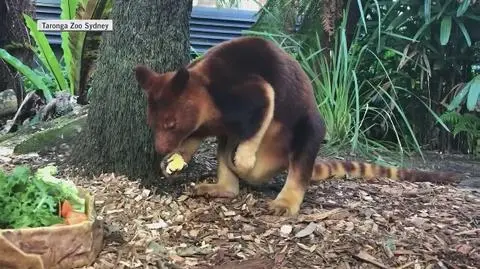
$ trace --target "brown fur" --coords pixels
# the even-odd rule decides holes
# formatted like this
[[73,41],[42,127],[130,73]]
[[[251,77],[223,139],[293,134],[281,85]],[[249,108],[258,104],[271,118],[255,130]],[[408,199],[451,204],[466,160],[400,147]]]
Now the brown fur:
[[[235,197],[239,191],[239,178],[254,184],[261,184],[283,170],[288,169],[288,174],[284,187],[270,206],[275,214],[293,215],[297,213],[303,200],[306,189],[311,181],[349,174],[369,177],[390,175],[394,178],[404,179],[419,178],[413,171],[375,166],[371,164],[355,162],[315,162],[318,151],[325,134],[325,127],[318,110],[310,81],[298,63],[286,53],[271,42],[260,38],[243,37],[224,42],[210,49],[202,58],[179,70],[160,74],[142,66],[135,67],[136,79],[147,94],[148,104],[147,114],[148,122],[155,134],[155,148],[160,153],[179,153],[188,163],[200,144],[201,139],[210,136],[216,136],[218,140],[218,151],[217,156],[219,163],[217,172],[218,182],[214,184],[201,184],[196,187],[196,194],[217,197]],[[424,178],[432,178],[423,172]]]

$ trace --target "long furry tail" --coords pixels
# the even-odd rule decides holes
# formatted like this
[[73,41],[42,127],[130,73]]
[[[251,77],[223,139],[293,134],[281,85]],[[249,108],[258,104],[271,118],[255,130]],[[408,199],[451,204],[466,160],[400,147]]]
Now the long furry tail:
[[385,166],[365,162],[332,160],[330,161],[317,161],[315,164],[312,175],[312,181],[322,181],[334,177],[340,177],[349,176],[369,179],[379,177],[384,177],[396,180],[415,182],[430,182],[438,184],[452,184],[460,182],[460,175],[450,172],[430,172],[411,169],[407,169]]

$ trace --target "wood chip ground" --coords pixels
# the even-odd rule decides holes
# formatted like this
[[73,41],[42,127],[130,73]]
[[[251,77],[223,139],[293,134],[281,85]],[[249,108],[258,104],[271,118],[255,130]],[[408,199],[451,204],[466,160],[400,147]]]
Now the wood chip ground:
[[[244,186],[238,198],[232,200],[220,199],[192,198],[189,194],[190,184],[183,184],[184,192],[172,194],[145,187],[138,182],[112,174],[105,174],[92,179],[69,177],[79,185],[91,191],[95,196],[98,215],[106,222],[105,246],[93,265],[81,269],[174,268],[230,268],[234,269],[307,268],[449,268],[480,268],[480,195],[477,191],[422,183],[418,184],[379,179],[371,182],[347,180],[331,180],[310,187],[298,217],[294,218],[277,217],[267,214],[267,202],[275,197],[275,192],[261,191]],[[5,161],[2,167],[11,167],[15,164],[26,163],[36,166],[47,162],[34,154]]]
[[480,268],[480,194],[445,186],[437,186],[426,183],[420,184],[400,183],[382,179],[374,182],[330,181],[310,188],[300,214],[297,218],[276,217],[266,214],[267,201],[272,198],[244,188],[240,196],[235,200],[195,198],[189,196],[188,190],[183,194],[174,196],[142,188],[138,182],[133,182],[122,177],[111,174],[101,176],[92,181],[78,180],[78,184],[87,188],[95,194],[98,213],[105,221],[108,228],[105,247],[93,268],[325,268]]

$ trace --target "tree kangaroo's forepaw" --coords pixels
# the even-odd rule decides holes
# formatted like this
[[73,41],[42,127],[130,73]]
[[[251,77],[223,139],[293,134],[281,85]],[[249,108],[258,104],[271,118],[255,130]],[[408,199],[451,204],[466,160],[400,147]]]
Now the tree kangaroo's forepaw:
[[256,150],[252,148],[253,147],[248,144],[240,144],[237,149],[235,153],[234,159],[234,163],[235,167],[241,171],[246,172],[247,172],[253,169],[255,165],[256,161]]
[[269,206],[269,210],[273,215],[280,216],[294,216],[298,214],[299,210],[299,205],[296,205],[286,199],[282,198],[276,199],[270,202]]
[[237,196],[238,192],[234,190],[230,190],[226,187],[222,185],[216,184],[215,184],[202,183],[194,187],[194,195],[197,196],[202,196],[214,198],[233,198]]
[[163,174],[167,177],[174,175],[178,173],[188,166],[184,159],[179,153],[175,152],[174,152],[165,156],[162,160],[160,164],[161,168]]

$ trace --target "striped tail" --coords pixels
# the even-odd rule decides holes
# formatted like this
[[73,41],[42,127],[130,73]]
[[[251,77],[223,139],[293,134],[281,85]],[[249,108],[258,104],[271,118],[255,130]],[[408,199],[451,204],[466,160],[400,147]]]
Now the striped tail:
[[312,175],[312,181],[323,181],[335,177],[337,178],[347,176],[370,179],[378,177],[384,177],[396,180],[415,182],[430,182],[440,184],[450,184],[459,182],[459,175],[451,172],[431,172],[409,169],[405,169],[393,167],[383,166],[365,162],[330,160],[332,161],[316,161]]

